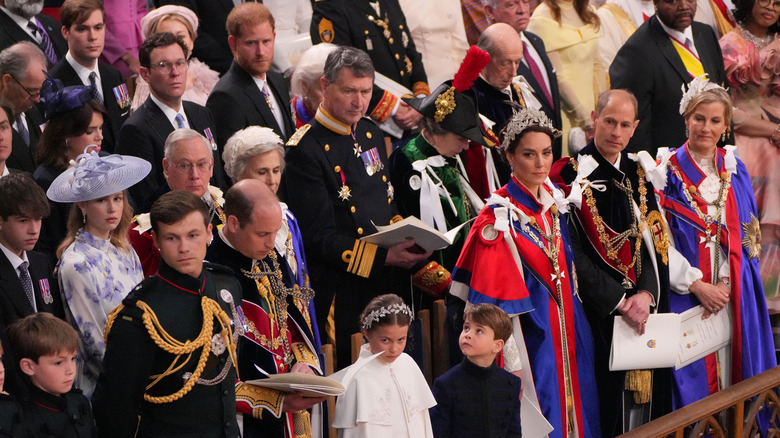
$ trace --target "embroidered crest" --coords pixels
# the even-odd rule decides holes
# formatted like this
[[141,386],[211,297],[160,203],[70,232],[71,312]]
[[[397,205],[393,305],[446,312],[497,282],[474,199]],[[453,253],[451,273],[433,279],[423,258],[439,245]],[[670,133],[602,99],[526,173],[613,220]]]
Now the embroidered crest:
[[39,279],[39,285],[43,299],[45,304],[52,304],[53,300],[48,279]]
[[655,349],[657,345],[657,343],[655,339],[652,339],[647,341],[647,346],[652,349]]
[[124,109],[130,106],[132,102],[126,84],[122,83],[112,89],[114,95],[117,103],[120,108]]
[[234,302],[233,298],[229,291],[223,288],[220,292],[220,296],[223,301],[229,304]]
[[299,128],[290,138],[287,142],[285,146],[296,146],[310,128],[312,126],[309,124],[305,124]]
[[669,236],[668,231],[666,228],[660,213],[657,211],[652,211],[646,216],[647,223],[652,235],[656,252],[662,256],[662,260],[664,264],[668,264]]
[[333,23],[329,20],[324,18],[320,22],[318,28],[319,33],[320,37],[323,42],[328,43],[332,42],[334,35]]
[[451,87],[442,93],[436,98],[435,103],[436,110],[434,116],[434,118],[437,123],[441,123],[447,115],[451,114],[454,110],[456,106],[454,95],[455,87]]
[[750,258],[754,258],[758,260],[760,258],[761,250],[761,233],[758,219],[751,213],[750,216],[750,222],[741,224],[742,230],[743,231],[742,244],[747,251]]

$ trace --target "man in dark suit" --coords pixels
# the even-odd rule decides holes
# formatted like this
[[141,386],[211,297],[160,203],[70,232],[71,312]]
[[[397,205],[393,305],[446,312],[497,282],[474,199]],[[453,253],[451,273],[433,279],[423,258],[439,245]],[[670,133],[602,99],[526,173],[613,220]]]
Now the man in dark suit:
[[7,167],[32,173],[35,169],[34,150],[40,134],[43,119],[38,109],[34,104],[40,101],[41,87],[45,79],[46,63],[46,57],[36,45],[27,41],[23,41],[5,49],[0,54],[0,103],[10,108],[13,114],[11,120],[13,128],[12,151],[6,163]]
[[224,187],[223,170],[221,158],[214,140],[215,125],[211,114],[206,108],[191,102],[181,100],[187,81],[187,49],[182,39],[168,32],[154,35],[145,41],[139,51],[140,75],[149,84],[150,95],[141,107],[132,114],[121,128],[115,153],[132,155],[144,158],[152,164],[152,170],[146,178],[131,188],[130,191],[138,211],[148,211],[160,187],[165,181],[162,163],[164,156],[164,145],[169,134],[175,129],[190,128],[203,134],[211,142],[214,161],[214,169],[211,184],[217,187]]
[[[726,79],[721,49],[716,36],[711,27],[692,20],[697,6],[695,0],[655,0],[656,14],[639,27],[618,52],[609,70],[611,87],[631,90],[639,102],[639,125],[628,146],[629,151],[647,150],[654,158],[658,147],[679,147],[686,139],[684,120],[679,111],[679,103],[682,97],[682,85],[690,82],[692,78],[706,72],[711,82],[723,85]],[[685,55],[689,65],[683,62],[681,54]]]
[[287,139],[295,131],[289,104],[290,99],[287,87],[281,75],[269,70],[273,59],[275,34],[273,17],[267,7],[259,3],[246,3],[235,7],[227,18],[228,42],[235,58],[229,70],[218,82],[209,97],[206,105],[214,115],[217,127],[217,141],[221,149],[229,138],[237,131],[253,125],[269,127],[283,139]]
[[62,81],[66,86],[79,85],[94,85],[99,94],[98,98],[106,108],[108,115],[103,124],[103,133],[102,148],[108,152],[114,151],[119,129],[128,116],[131,100],[119,70],[97,60],[104,48],[105,36],[105,10],[101,0],[66,0],[60,11],[60,19],[62,23],[62,33],[68,43],[68,53],[50,72],[52,76]]
[[[53,274],[53,268],[47,256],[32,250],[38,240],[42,218],[49,214],[49,203],[42,189],[27,175],[19,172],[0,178],[0,199],[4,199],[0,206],[0,330],[17,320],[36,312],[45,311],[64,319],[63,303],[57,285],[57,281]],[[6,370],[6,390],[18,397],[26,395],[11,349],[4,345],[3,364]]]
[[60,31],[60,24],[53,18],[40,13],[44,5],[44,0],[0,0],[0,51],[20,41],[29,41],[34,43],[46,54],[48,66],[53,66],[67,53],[67,45]]
[[[517,68],[517,74],[522,75],[534,90],[534,94],[541,105],[541,109],[552,122],[555,128],[560,130],[562,126],[560,100],[556,73],[547,55],[542,39],[533,33],[526,31],[529,23],[531,13],[529,1],[523,0],[519,1],[509,0],[485,0],[485,13],[490,23],[505,23],[511,26],[517,31],[521,38],[523,46],[523,57]],[[562,140],[560,136],[553,141],[553,155],[556,160],[561,157]]]
[[205,63],[212,69],[223,75],[227,72],[233,61],[228,43],[228,34],[225,26],[228,15],[235,5],[233,0],[161,0],[156,2],[158,7],[167,4],[180,5],[188,8],[195,12],[199,19],[198,34],[195,40],[192,56]]

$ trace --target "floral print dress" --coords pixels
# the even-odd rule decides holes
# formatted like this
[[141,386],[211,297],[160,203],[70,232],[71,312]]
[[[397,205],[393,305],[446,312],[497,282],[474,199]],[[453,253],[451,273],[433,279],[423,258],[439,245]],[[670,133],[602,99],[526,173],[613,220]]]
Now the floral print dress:
[[105,349],[104,335],[103,334],[107,316],[144,277],[139,258],[131,247],[126,251],[119,249],[108,240],[101,239],[81,229],[77,234],[74,241],[63,253],[58,268],[58,276],[60,287],[66,302],[66,312],[71,323],[79,332],[81,342],[78,364],[79,370],[76,385],[90,398],[99,374]]

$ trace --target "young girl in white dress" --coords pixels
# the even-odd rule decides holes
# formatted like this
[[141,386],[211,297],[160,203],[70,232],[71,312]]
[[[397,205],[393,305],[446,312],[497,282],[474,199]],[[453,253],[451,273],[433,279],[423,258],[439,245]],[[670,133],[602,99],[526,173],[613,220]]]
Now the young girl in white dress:
[[338,397],[332,426],[337,429],[339,438],[369,438],[433,437],[428,409],[437,404],[421,371],[413,359],[404,352],[408,331],[412,318],[411,310],[398,295],[386,294],[374,298],[364,310],[361,316],[362,332],[368,343],[363,345],[357,362],[330,377],[340,381],[345,388],[345,393]]

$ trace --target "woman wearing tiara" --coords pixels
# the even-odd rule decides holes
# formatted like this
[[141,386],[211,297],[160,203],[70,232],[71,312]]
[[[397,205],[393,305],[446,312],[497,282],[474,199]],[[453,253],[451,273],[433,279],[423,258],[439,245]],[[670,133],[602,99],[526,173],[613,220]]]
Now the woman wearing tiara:
[[[453,274],[451,293],[472,304],[487,303],[495,304],[512,317],[514,333],[503,350],[504,368],[514,372],[521,367],[525,394],[536,403],[552,427],[550,437],[601,437],[593,363],[592,336],[576,290],[572,251],[567,223],[568,204],[562,192],[548,178],[553,159],[552,140],[560,134],[542,112],[526,108],[516,113],[499,135],[501,151],[513,170],[510,182],[492,195],[472,226]],[[522,357],[528,357],[528,363],[523,363]]]
[[674,291],[670,296],[671,312],[680,313],[697,306],[704,307],[703,320],[726,309],[731,312],[732,338],[730,345],[674,372],[673,400],[675,409],[689,404],[731,385],[758,374],[777,365],[758,263],[761,247],[758,215],[749,175],[744,163],[735,155],[735,146],[717,147],[717,143],[730,124],[732,115],[732,102],[726,90],[702,77],[692,80],[679,108],[689,133],[687,143],[670,152],[659,151],[660,165],[647,175],[655,174],[661,182],[654,187],[663,190],[662,205],[666,210],[674,246],[690,263],[689,274],[717,287],[698,292]]

